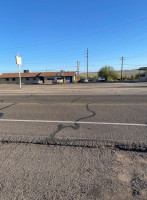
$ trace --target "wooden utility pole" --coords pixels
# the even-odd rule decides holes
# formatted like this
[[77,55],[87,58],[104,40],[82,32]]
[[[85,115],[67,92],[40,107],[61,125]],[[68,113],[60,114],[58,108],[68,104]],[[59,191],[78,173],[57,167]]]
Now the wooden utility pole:
[[87,49],[87,81],[88,79],[88,47]]
[[123,67],[124,57],[121,57],[120,61],[121,60],[122,60],[121,71],[121,82],[123,79]]

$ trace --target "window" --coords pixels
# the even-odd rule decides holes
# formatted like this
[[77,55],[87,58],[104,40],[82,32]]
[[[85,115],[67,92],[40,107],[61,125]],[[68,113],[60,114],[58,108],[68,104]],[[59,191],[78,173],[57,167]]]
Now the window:
[[70,76],[66,76],[68,77],[65,77],[65,79],[70,81]]
[[60,77],[57,77],[58,80],[62,80],[64,78]]
[[29,81],[29,77],[26,77],[26,80]]
[[15,81],[15,78],[11,79],[14,81]]
[[36,77],[34,77],[33,80],[36,80]]
[[9,81],[9,78],[6,78],[6,81]]
[[47,78],[47,80],[54,80],[53,76],[52,78]]

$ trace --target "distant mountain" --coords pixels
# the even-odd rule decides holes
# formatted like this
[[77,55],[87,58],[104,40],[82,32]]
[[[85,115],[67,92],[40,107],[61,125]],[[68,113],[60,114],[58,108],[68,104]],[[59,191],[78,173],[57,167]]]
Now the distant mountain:
[[[135,69],[133,70],[125,70],[123,71],[123,75],[127,75],[132,76],[137,75],[135,74],[139,73],[139,71]],[[117,73],[121,73],[121,71],[117,71]]]
[[[125,70],[123,71],[123,75],[124,75],[127,76],[125,75],[134,76],[138,73],[139,73],[138,70],[134,69],[132,70]],[[88,72],[89,76],[93,76],[92,77],[98,74],[98,72]],[[81,73],[79,74],[81,75],[87,75],[87,73],[85,72]],[[120,69],[119,71],[115,71],[118,73],[121,73]]]

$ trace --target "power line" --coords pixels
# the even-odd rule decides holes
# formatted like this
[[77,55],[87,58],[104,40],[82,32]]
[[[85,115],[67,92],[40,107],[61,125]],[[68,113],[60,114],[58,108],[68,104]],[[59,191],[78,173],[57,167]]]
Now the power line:
[[65,41],[72,40],[85,37],[93,35],[100,33],[101,33],[115,29],[122,27],[138,22],[142,21],[147,20],[147,17],[143,17],[145,18],[142,18],[135,20],[122,24],[114,26],[107,28],[97,31],[89,33],[79,35],[72,37],[67,38],[59,40],[53,41],[42,43],[35,44],[23,46],[14,47],[2,48],[1,47],[0,51],[14,49],[30,48],[31,47],[42,46],[47,45],[53,43],[63,42]]
[[[115,48],[114,46],[114,42],[117,43],[115,45],[119,45],[119,46],[123,44],[125,43],[123,42],[127,43],[125,42],[131,40],[134,38],[141,35],[140,33],[146,33],[147,29],[147,26],[145,29],[141,30],[138,32],[132,34],[126,37],[124,37],[124,38],[117,41],[110,42],[111,43],[100,49],[101,50],[97,53],[102,53],[109,49],[109,50]],[[95,47],[94,50],[96,50]]]
[[107,54],[110,52],[114,51],[118,49],[122,49],[120,48],[127,46],[125,45],[129,46],[133,45],[137,43],[147,39],[147,37],[145,38],[144,38],[133,43],[128,44],[124,44],[123,46],[123,43],[120,47],[116,47],[115,49],[115,47],[108,50],[109,51],[104,51],[103,53],[97,54],[97,56]]
[[117,44],[115,45],[119,45],[115,47],[114,45],[110,45],[106,46],[99,51],[98,52],[97,54],[91,56],[95,56],[93,57],[100,55],[104,55],[102,54],[109,53],[111,51],[121,48],[123,45],[123,47],[127,45],[127,46],[138,43],[139,42],[143,40],[147,39],[147,38],[144,38],[135,42],[131,43],[126,43],[126,41],[128,41],[135,37],[134,35],[134,37],[126,39],[121,40],[121,44],[120,42]]

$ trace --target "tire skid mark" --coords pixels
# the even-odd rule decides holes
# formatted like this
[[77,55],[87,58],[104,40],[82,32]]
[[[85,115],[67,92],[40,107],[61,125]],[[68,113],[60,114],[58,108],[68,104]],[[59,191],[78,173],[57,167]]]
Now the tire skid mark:
[[13,104],[6,106],[2,108],[0,108],[0,110],[3,110],[13,106],[17,104],[14,103]]
[[62,130],[66,128],[72,128],[74,130],[78,130],[80,128],[80,124],[79,124],[75,122],[79,122],[81,120],[85,119],[90,118],[96,115],[96,113],[95,112],[90,110],[89,107],[88,103],[87,105],[86,103],[86,108],[88,112],[93,113],[89,116],[85,116],[87,117],[80,118],[76,120],[75,121],[74,125],[70,125],[66,126],[67,125],[64,126],[63,124],[59,124],[58,127],[58,128],[55,132],[50,135],[50,139],[54,139],[56,134],[60,132]]
[[[0,110],[3,110],[15,105],[17,104],[14,103],[8,106],[6,106],[2,108],[0,108]],[[0,113],[0,117],[4,116],[3,115],[3,113]],[[0,101],[1,101],[1,100],[0,99]]]

